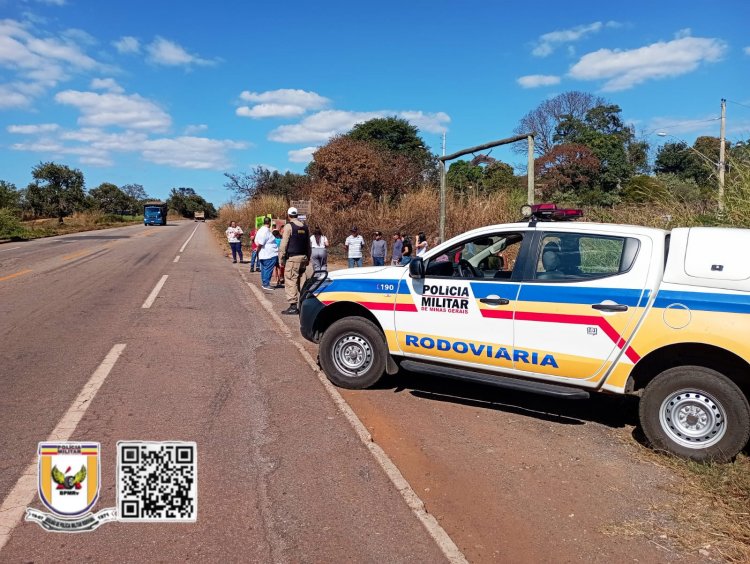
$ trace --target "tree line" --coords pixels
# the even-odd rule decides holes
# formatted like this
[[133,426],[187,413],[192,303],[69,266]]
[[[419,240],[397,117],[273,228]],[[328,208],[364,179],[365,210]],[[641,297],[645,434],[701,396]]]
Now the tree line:
[[[132,215],[142,214],[143,203],[151,200],[144,187],[137,183],[118,186],[110,182],[105,182],[90,190],[86,189],[84,175],[80,170],[52,162],[41,162],[31,170],[33,180],[23,189],[19,189],[12,183],[0,179],[0,209],[5,211],[5,216],[12,215],[37,218],[57,217],[59,223],[64,223],[64,218],[75,212],[100,212],[105,214]],[[172,188],[166,202],[168,207],[184,217],[192,218],[195,211],[204,210],[208,218],[216,217],[217,213],[214,206],[196,193],[194,189],[186,187]]]
[[[641,203],[661,200],[666,196],[688,203],[710,205],[715,202],[718,180],[719,138],[709,136],[698,137],[692,146],[678,140],[665,143],[654,150],[623,116],[621,107],[586,92],[570,91],[546,100],[521,118],[515,130],[516,134],[535,133],[535,180],[537,200],[580,205],[614,206],[619,203]],[[364,206],[373,201],[394,201],[404,194],[426,186],[438,186],[438,156],[431,154],[416,128],[403,119],[388,117],[373,119],[355,126],[348,133],[334,137],[314,152],[312,160],[302,174],[272,171],[260,166],[242,173],[225,173],[227,187],[242,201],[258,195],[276,195],[291,199],[312,198],[335,210],[353,205]],[[476,154],[473,159],[452,161],[447,172],[447,183],[457,197],[470,192],[481,195],[501,191],[525,191],[526,173],[516,174],[512,165],[495,159],[489,154]],[[727,162],[750,162],[750,151],[747,141],[728,145]],[[526,152],[526,143],[517,145],[518,152]]]

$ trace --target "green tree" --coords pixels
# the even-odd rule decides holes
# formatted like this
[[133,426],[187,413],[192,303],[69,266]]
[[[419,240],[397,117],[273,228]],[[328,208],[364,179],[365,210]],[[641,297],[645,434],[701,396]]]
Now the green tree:
[[507,190],[515,188],[519,185],[512,166],[500,161],[495,161],[484,167],[483,173],[482,186],[486,192],[493,192],[501,190]]
[[166,202],[169,208],[175,211],[186,218],[193,218],[195,211],[205,211],[207,220],[216,217],[217,213],[215,208],[212,203],[207,202],[204,198],[197,194],[193,188],[187,187],[171,188],[169,197]]
[[[583,120],[589,110],[597,106],[605,105],[604,99],[585,92],[575,91],[569,91],[544,101],[522,118],[513,132],[518,135],[535,132],[535,154],[541,156],[549,152],[556,144],[555,137],[556,129],[563,119],[568,118]],[[518,143],[513,146],[515,152],[524,153],[528,150],[526,145]]]
[[446,174],[446,184],[459,193],[465,193],[469,190],[479,188],[484,176],[484,171],[481,166],[472,164],[471,162],[462,159],[452,162]]
[[21,194],[13,183],[7,182],[3,180],[0,180],[0,208],[16,209],[20,206],[21,198]]
[[52,212],[58,217],[59,223],[63,224],[65,216],[81,208],[85,198],[85,185],[83,173],[77,169],[72,169],[64,165],[59,165],[53,162],[41,163],[32,169],[32,175],[35,180],[26,191],[31,191],[34,211],[44,213]]
[[563,118],[557,127],[554,139],[559,143],[584,145],[589,147],[600,163],[599,180],[601,191],[617,194],[623,184],[638,171],[647,169],[648,144],[644,141],[637,140],[632,127],[624,124],[621,117],[621,108],[616,105],[598,105],[587,112],[583,119],[568,116]]
[[106,213],[119,213],[125,210],[130,210],[132,206],[133,202],[120,188],[113,184],[105,182],[90,191],[89,194],[95,208]]
[[145,189],[142,185],[133,183],[135,184],[127,184],[123,185],[120,189],[129,197],[138,202],[142,202],[148,200],[149,198]]
[[395,117],[375,118],[362,123],[356,124],[346,136],[352,139],[372,143],[383,149],[415,158],[416,160],[423,161],[431,156],[424,142],[418,133],[418,129],[405,120]]

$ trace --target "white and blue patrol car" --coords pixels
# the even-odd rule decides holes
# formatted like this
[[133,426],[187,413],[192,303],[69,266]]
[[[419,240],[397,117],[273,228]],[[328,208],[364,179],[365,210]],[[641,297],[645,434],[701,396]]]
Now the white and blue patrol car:
[[300,318],[303,337],[320,344],[319,362],[330,381],[345,388],[366,388],[376,383],[384,373],[394,374],[400,369],[456,378],[565,398],[588,398],[590,391],[640,395],[641,427],[654,447],[697,460],[730,460],[747,445],[750,432],[750,264],[743,250],[750,248],[750,229],[684,228],[667,231],[635,226],[567,222],[578,214],[548,206],[536,206],[528,222],[481,227],[447,241],[405,267],[375,267],[316,273],[303,292]]

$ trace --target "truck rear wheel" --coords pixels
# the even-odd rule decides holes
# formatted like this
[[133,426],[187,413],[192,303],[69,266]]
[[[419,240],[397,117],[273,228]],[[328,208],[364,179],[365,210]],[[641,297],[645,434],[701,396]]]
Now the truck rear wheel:
[[379,328],[369,320],[361,317],[346,317],[332,324],[324,333],[320,341],[319,352],[320,364],[329,380],[337,386],[350,389],[363,389],[374,385],[384,374],[387,354],[388,354],[383,335]]
[[724,375],[714,370],[698,366],[684,366],[669,369],[661,373],[648,384],[641,399],[639,408],[640,422],[647,439],[654,448],[667,451],[681,457],[703,462],[726,462],[732,460],[746,445],[750,436],[750,406],[747,399],[737,385]]

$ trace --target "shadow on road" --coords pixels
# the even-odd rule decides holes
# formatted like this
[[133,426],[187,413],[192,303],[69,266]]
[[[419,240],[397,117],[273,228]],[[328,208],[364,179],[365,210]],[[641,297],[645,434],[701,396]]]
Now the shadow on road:
[[384,378],[377,387],[383,389],[393,389],[394,393],[408,392],[417,398],[501,411],[567,425],[582,425],[588,422],[595,422],[613,428],[620,428],[638,423],[638,399],[633,397],[595,394],[588,400],[568,400],[551,398],[531,393],[520,392],[446,378],[428,376],[402,371],[396,376]]

